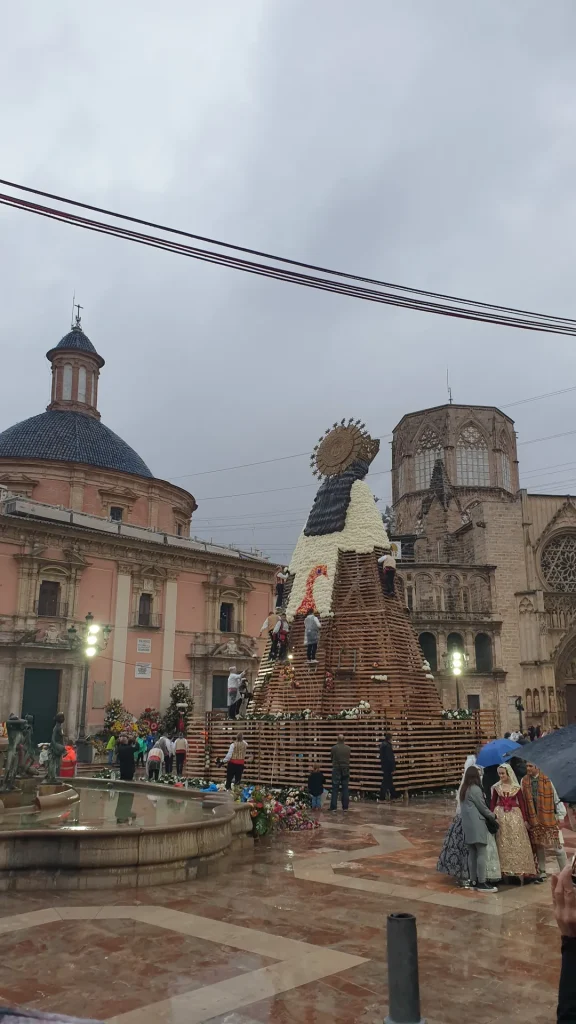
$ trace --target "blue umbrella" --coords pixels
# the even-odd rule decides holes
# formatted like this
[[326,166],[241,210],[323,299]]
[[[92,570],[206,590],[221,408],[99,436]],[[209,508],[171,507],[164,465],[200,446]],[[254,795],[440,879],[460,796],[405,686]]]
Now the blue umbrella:
[[516,751],[522,749],[520,744],[509,739],[497,739],[485,745],[480,751],[477,757],[477,764],[484,768],[494,765],[500,765]]

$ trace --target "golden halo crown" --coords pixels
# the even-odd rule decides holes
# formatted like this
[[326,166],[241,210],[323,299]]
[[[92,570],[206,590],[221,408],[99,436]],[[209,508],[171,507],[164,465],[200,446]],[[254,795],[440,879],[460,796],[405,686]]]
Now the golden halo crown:
[[343,420],[339,423],[334,423],[319,440],[311,456],[310,464],[314,475],[320,478],[336,476],[344,472],[354,461],[361,459],[371,463],[379,451],[380,441],[369,436],[364,423],[359,420]]

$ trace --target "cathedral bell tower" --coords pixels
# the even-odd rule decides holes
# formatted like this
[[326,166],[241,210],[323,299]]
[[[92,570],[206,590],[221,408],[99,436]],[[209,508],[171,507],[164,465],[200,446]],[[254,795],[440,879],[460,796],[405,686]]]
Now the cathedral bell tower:
[[48,411],[68,411],[81,413],[100,420],[100,414],[97,409],[97,399],[99,371],[104,365],[104,360],[99,354],[81,328],[80,306],[76,306],[78,311],[72,328],[68,334],[63,337],[56,347],[47,352],[47,358],[52,364],[52,380],[51,403],[47,406]]

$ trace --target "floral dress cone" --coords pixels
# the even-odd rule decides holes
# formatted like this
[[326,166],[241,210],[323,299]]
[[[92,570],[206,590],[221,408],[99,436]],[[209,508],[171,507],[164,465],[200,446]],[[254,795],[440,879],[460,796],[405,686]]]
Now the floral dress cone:
[[507,773],[507,781],[498,783],[492,787],[490,806],[500,824],[496,839],[502,875],[503,877],[534,878],[537,874],[537,868],[528,830],[527,810],[521,787],[510,765],[506,764],[501,766]]

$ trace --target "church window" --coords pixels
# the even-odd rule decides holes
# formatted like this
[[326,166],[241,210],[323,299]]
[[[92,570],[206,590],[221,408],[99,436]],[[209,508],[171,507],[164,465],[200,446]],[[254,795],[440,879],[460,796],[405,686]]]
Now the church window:
[[138,619],[138,626],[150,627],[152,624],[152,608],[153,598],[151,593],[142,593],[139,598]]
[[533,702],[532,691],[527,688],[525,699],[525,709],[528,714],[533,714],[534,709]]
[[442,458],[443,453],[438,436],[431,428],[427,428],[422,434],[418,442],[414,461],[415,469],[415,485],[417,490],[429,489],[432,474],[436,461]]
[[232,603],[223,602],[220,606],[220,631],[223,633],[233,632],[233,615],[234,607]]
[[471,611],[476,612],[486,613],[490,611],[490,589],[488,581],[479,576],[471,578],[470,585]]
[[449,613],[454,614],[460,610],[460,582],[457,576],[453,575],[445,576],[443,585],[444,599],[444,610]]
[[541,556],[541,568],[543,577],[546,583],[552,590],[568,592],[576,592],[576,534],[567,533],[552,538],[545,547]]
[[37,612],[38,616],[47,617],[57,616],[59,614],[60,594],[60,583],[55,581],[47,580],[43,580],[40,585]]
[[432,673],[437,671],[437,644],[435,635],[430,632],[422,632],[419,637],[420,646],[422,650],[424,658],[429,662]]
[[71,364],[65,364],[63,368],[63,375],[62,398],[64,400],[71,400],[72,394],[72,380],[73,372]]
[[119,506],[110,506],[110,519],[115,522],[122,522],[124,509]]
[[432,611],[436,609],[434,589],[431,577],[427,575],[419,575],[416,579],[416,585],[417,607],[419,611]]
[[399,498],[405,493],[405,460],[403,457],[399,464],[398,471],[398,484]]
[[485,440],[476,427],[471,425],[464,428],[459,436],[456,448],[456,468],[457,484],[463,486],[478,486],[485,487],[490,485],[488,450]]
[[86,405],[92,405],[92,388],[93,374],[90,372],[87,373],[86,390]]
[[492,652],[492,645],[490,636],[485,633],[478,633],[474,639],[475,649],[476,671],[480,673],[491,673],[493,665]]
[[464,652],[464,645],[462,636],[458,633],[454,632],[448,635],[447,640],[447,648],[448,652],[457,651]]
[[80,367],[78,371],[78,388],[77,397],[79,402],[84,403],[86,399],[86,370],[84,367]]

